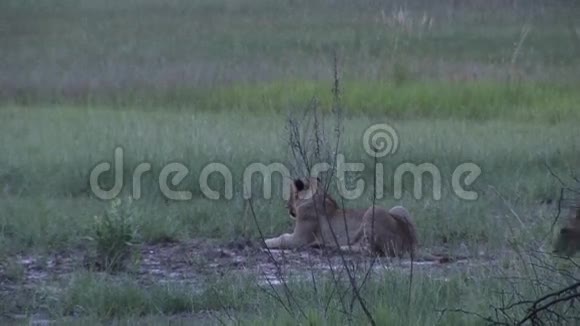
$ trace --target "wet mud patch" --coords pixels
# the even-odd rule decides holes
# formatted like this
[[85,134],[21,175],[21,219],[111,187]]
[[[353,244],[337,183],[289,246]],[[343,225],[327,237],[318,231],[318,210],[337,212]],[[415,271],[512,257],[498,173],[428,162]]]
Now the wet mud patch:
[[[268,250],[263,248],[258,241],[242,240],[226,242],[208,239],[193,239],[187,241],[137,246],[124,274],[128,274],[144,286],[162,283],[182,283],[202,288],[205,277],[226,276],[233,273],[255,275],[260,283],[273,285],[293,277],[304,278],[310,277],[314,273],[326,273],[340,271],[346,266],[356,272],[365,272],[370,268],[375,272],[398,270],[407,273],[412,262],[408,259],[371,258],[358,253],[340,252],[324,248],[295,250]],[[69,278],[72,273],[87,270],[86,253],[80,249],[43,255],[21,255],[10,258],[10,263],[5,262],[0,264],[0,293],[4,293],[33,288],[40,285]],[[414,271],[426,271],[435,277],[444,277],[451,271],[490,263],[490,259],[481,254],[477,256],[454,256],[441,249],[440,260],[418,260],[413,262]]]
[[[131,261],[123,272],[106,274],[107,282],[118,280],[121,285],[128,279],[144,289],[159,289],[158,285],[164,284],[181,287],[188,293],[204,297],[207,289],[213,294],[215,281],[221,282],[223,276],[225,280],[230,276],[248,276],[250,281],[270,293],[276,287],[296,281],[309,282],[332,278],[336,282],[348,282],[347,271],[360,278],[392,271],[408,274],[411,266],[411,260],[366,257],[358,253],[341,252],[326,249],[280,250],[265,250],[258,242],[245,240],[226,242],[207,239],[193,239],[188,241],[135,245]],[[74,287],[73,279],[80,273],[87,270],[87,251],[79,249],[41,255],[26,255],[10,256],[8,260],[0,262],[0,302],[8,303],[9,307],[0,307],[0,325],[5,321],[29,320],[43,324],[54,323],[54,317],[45,302],[35,303],[38,295],[56,300],[67,295],[67,288]],[[424,273],[430,278],[447,281],[458,273],[467,272],[473,269],[487,268],[493,261],[482,255],[458,258],[447,254],[445,260],[413,261],[413,273]],[[205,310],[183,313],[197,324]],[[77,318],[76,312],[66,317]]]

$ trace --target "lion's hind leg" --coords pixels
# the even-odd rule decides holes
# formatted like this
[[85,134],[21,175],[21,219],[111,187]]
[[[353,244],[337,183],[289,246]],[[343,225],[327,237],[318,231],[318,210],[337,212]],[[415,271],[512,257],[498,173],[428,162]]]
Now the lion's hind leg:
[[[403,252],[403,240],[399,230],[399,224],[389,211],[381,207],[376,206],[368,208],[363,217],[363,237],[362,242],[370,254],[374,255],[390,257],[400,257]],[[399,208],[394,210],[399,214]]]

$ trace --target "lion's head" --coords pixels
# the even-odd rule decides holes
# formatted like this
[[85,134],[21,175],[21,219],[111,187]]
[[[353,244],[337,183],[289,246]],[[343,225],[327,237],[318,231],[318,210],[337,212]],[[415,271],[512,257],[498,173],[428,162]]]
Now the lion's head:
[[[290,196],[287,202],[286,207],[289,211],[290,217],[296,218],[296,206],[305,201],[310,200],[314,197],[322,193],[324,189],[321,179],[317,177],[311,177],[305,179],[297,178],[292,181]],[[336,203],[327,193],[324,197],[327,207],[333,208],[337,207]]]
[[291,187],[290,197],[289,198],[286,205],[290,215],[295,218],[296,216],[296,204],[307,197],[307,195],[311,197],[317,190],[321,179],[314,178],[302,179],[298,178],[293,180]]

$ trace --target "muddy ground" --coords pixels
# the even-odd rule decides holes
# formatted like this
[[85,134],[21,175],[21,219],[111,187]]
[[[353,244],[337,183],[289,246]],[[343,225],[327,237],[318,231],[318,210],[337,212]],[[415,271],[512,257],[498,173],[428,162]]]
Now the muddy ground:
[[[374,271],[398,269],[406,273],[411,263],[409,259],[374,258],[355,253],[333,251],[328,249],[289,250],[265,250],[258,241],[243,240],[227,242],[205,239],[198,239],[179,242],[174,242],[151,245],[141,245],[134,248],[132,257],[126,271],[143,285],[171,282],[183,282],[195,286],[207,276],[222,276],[228,273],[244,273],[257,275],[259,280],[266,284],[275,284],[291,276],[310,275],[312,271],[323,272],[342,269],[345,263],[352,267],[368,268],[372,264]],[[0,292],[7,293],[25,288],[33,288],[38,285],[69,278],[73,272],[95,268],[87,262],[87,252],[80,249],[61,252],[39,255],[20,255],[13,258],[10,266],[6,263],[0,265]],[[444,248],[430,249],[430,252],[442,258],[438,260],[414,260],[414,267],[417,271],[428,270],[433,276],[444,277],[451,271],[489,263],[491,259],[482,252],[475,254],[460,253]]]

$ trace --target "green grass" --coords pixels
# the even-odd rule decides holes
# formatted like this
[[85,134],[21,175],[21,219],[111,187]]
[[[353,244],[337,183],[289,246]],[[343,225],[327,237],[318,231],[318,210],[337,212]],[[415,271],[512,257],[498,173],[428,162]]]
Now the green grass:
[[[178,283],[174,284],[159,285],[146,289],[130,279],[129,277],[117,279],[105,275],[79,274],[72,279],[66,286],[60,300],[54,302],[56,311],[63,315],[78,314],[88,316],[94,316],[102,318],[116,318],[136,315],[153,314],[177,314],[183,312],[195,312],[219,310],[224,308],[235,309],[243,308],[245,304],[240,295],[245,288],[241,286],[237,287],[233,286],[234,282],[230,282],[226,285],[209,284],[206,289],[197,289],[191,286],[184,286]],[[249,292],[244,295],[250,296]]]
[[[343,86],[343,105],[347,113],[380,116],[387,115],[391,118],[460,118],[477,120],[506,119],[523,121],[530,120],[553,122],[580,118],[577,104],[580,98],[575,88],[531,83],[513,84],[494,81],[452,82],[434,83],[411,81],[401,84],[369,82],[359,82],[346,82]],[[181,111],[238,112],[242,114],[261,114],[280,113],[301,107],[315,97],[323,108],[329,108],[332,101],[331,82],[302,81],[243,84],[195,90],[178,88],[160,91],[157,96],[148,95],[146,90],[111,95],[111,100],[121,107],[142,110],[155,110],[160,107]]]
[[[60,0],[50,5],[29,1],[5,1],[0,6],[0,16],[6,23],[0,35],[3,51],[0,61],[0,102],[5,103],[30,104],[61,103],[124,105],[141,105],[152,102],[162,106],[193,106],[198,95],[209,89],[228,92],[230,87],[259,82],[277,82],[280,88],[282,81],[312,82],[331,79],[332,53],[337,51],[344,80],[362,82],[361,91],[372,93],[370,99],[354,103],[353,107],[369,104],[380,110],[382,104],[372,100],[383,100],[368,83],[413,80],[433,82],[448,81],[490,81],[523,80],[575,86],[577,82],[580,45],[575,23],[580,7],[572,4],[528,4],[516,7],[506,4],[480,5],[476,3],[455,4],[451,1],[433,4],[422,1],[394,1],[382,4],[371,1],[352,3],[340,1],[332,5],[324,1],[296,1],[273,5],[260,0],[241,3],[173,0],[162,4],[149,1],[104,1],[96,5],[89,1]],[[440,90],[439,86],[412,86],[403,97],[424,93],[425,100]],[[525,38],[521,37],[522,29],[528,25],[532,28]],[[245,103],[254,104],[262,99],[258,95]],[[222,104],[238,105],[233,99]],[[262,90],[256,88],[248,97]],[[444,100],[441,105],[454,104]]]
[[239,309],[248,307],[248,301],[243,300],[256,295],[259,289],[251,285],[248,280],[238,279],[205,280],[203,288],[172,282],[145,287],[135,281],[130,274],[114,276],[91,272],[80,272],[73,275],[65,281],[37,287],[34,292],[18,291],[16,299],[10,302],[9,298],[1,297],[2,306],[1,315],[8,315],[19,312],[18,304],[29,301],[28,306],[44,313],[50,318],[65,318],[74,316],[104,320],[134,316],[153,315],[170,315],[183,313],[210,312],[225,309]]
[[[291,162],[285,147],[284,115],[275,113],[248,116],[217,112],[196,113],[78,108],[34,108],[12,107],[0,111],[1,125],[6,137],[2,145],[2,180],[12,189],[0,199],[0,236],[4,258],[18,253],[41,252],[86,247],[89,243],[85,237],[93,235],[94,216],[101,216],[109,207],[109,202],[88,197],[87,179],[91,168],[98,162],[112,160],[115,145],[125,148],[125,185],[131,185],[131,172],[138,162],[145,161],[152,163],[153,173],[143,178],[143,198],[132,202],[137,242],[154,243],[167,239],[216,238],[224,240],[240,237],[259,238],[253,220],[244,207],[241,184],[244,168],[251,162]],[[360,159],[366,170],[359,175],[369,183],[372,179],[372,160],[362,149],[361,139],[364,129],[373,123],[388,122],[396,128],[401,143],[398,152],[380,161],[386,166],[385,198],[379,202],[387,207],[401,202],[412,211],[418,224],[421,243],[426,249],[446,243],[453,248],[463,244],[475,252],[482,250],[498,254],[513,246],[523,246],[542,238],[549,230],[555,210],[537,205],[542,199],[557,198],[559,185],[548,172],[544,164],[548,163],[560,174],[579,164],[577,155],[579,140],[574,121],[561,121],[550,124],[539,121],[518,122],[497,120],[483,121],[452,119],[380,119],[358,115],[346,119],[341,150],[349,163]],[[94,285],[90,275],[88,281],[71,282],[67,295],[52,297],[56,315],[69,320],[71,315],[97,320],[121,319],[128,323],[136,322],[138,316],[148,316],[197,313],[200,299],[170,288],[152,289],[121,279],[109,286]],[[425,198],[417,200],[412,197],[412,179],[404,180],[405,197],[401,200],[393,199],[392,174],[396,166],[404,162],[431,162],[441,169],[443,180],[443,198],[438,202],[431,198],[429,181],[424,189]],[[231,169],[234,180],[234,199],[216,201],[204,198],[197,184],[199,173],[206,164],[215,161],[224,163]],[[194,193],[191,201],[165,203],[155,180],[163,164],[178,161],[189,167],[190,174],[182,186]],[[279,188],[275,188],[274,197],[269,200],[256,198],[254,203],[258,221],[267,236],[286,231],[290,225]],[[449,177],[455,166],[467,161],[481,165],[483,173],[474,186],[481,198],[472,202],[460,200],[451,193]],[[240,301],[259,306],[259,314],[243,312],[248,308],[234,304],[232,308],[250,323],[268,323],[279,319],[294,324],[293,316],[265,299],[248,297]],[[418,293],[434,291],[429,305],[417,303],[422,310],[413,324],[430,324],[435,316],[434,307],[455,306],[457,298],[443,297],[438,291],[460,291],[426,278]],[[375,314],[379,320],[398,323],[404,316],[399,305],[371,298],[391,298],[372,291],[368,296],[377,305]],[[342,321],[343,315],[324,316],[319,305],[304,303],[315,323],[330,320]],[[31,312],[41,309],[26,298],[9,311]],[[15,259],[10,258],[6,274],[18,281],[22,276]],[[372,193],[369,188],[362,198],[345,203],[351,207],[370,205]],[[461,294],[482,291],[487,287],[479,284],[462,286]],[[233,287],[232,291],[250,291],[229,280],[223,280],[224,285]],[[474,310],[483,309],[477,296],[468,296]],[[463,323],[467,317],[450,317],[449,323]],[[506,197],[507,203],[500,199],[490,186]],[[494,295],[486,292],[480,296],[493,301]],[[260,196],[259,180],[255,180],[255,193]],[[468,275],[480,283],[484,276]],[[124,195],[130,195],[131,187],[125,187]],[[392,293],[390,281],[383,285]],[[274,178],[274,185],[281,186],[279,179]],[[39,301],[45,294],[35,292]],[[549,238],[541,245],[550,246]],[[519,217],[509,212],[512,207]],[[359,322],[365,321],[359,312]]]
[[[307,280],[295,280],[289,284],[290,297],[286,295],[282,286],[258,285],[253,275],[235,275],[207,279],[199,287],[176,283],[157,284],[146,288],[138,284],[128,275],[113,277],[101,274],[83,272],[75,274],[66,281],[41,287],[34,293],[20,294],[11,303],[27,299],[42,310],[46,316],[62,324],[78,322],[128,324],[142,323],[169,324],[191,323],[241,325],[269,325],[273,323],[285,325],[305,324],[314,325],[330,325],[341,323],[367,324],[367,320],[359,303],[355,300],[351,312],[347,314],[352,297],[343,273],[342,280],[336,283],[327,277],[317,277]],[[522,295],[534,295],[535,291],[547,290],[547,285],[537,285],[525,280],[511,280],[515,276],[532,276],[518,261],[500,266],[490,265],[468,271],[456,271],[448,280],[427,272],[416,271],[413,279],[411,297],[409,302],[409,277],[398,272],[386,271],[370,277],[360,291],[368,308],[377,324],[448,325],[485,325],[484,321],[477,316],[469,313],[481,311],[484,307],[500,305],[502,300],[512,300],[515,293]],[[516,308],[505,312],[511,317],[516,318],[525,314],[524,310]],[[3,314],[15,306],[3,302]],[[564,276],[552,276],[552,281],[556,283],[564,280]],[[549,271],[537,270],[538,277],[546,277]],[[482,312],[482,317],[493,317],[490,313]],[[504,278],[489,277],[490,273]],[[511,292],[503,293],[508,285]],[[286,308],[276,300],[281,299]]]
[[[137,244],[213,237],[225,242],[238,237],[258,239],[258,233],[241,195],[244,167],[253,162],[290,164],[285,123],[288,114],[299,114],[314,97],[324,113],[332,106],[333,54],[337,53],[345,121],[340,149],[348,162],[361,161],[366,169],[356,175],[371,183],[373,159],[364,152],[361,141],[365,127],[386,121],[396,129],[401,143],[398,152],[380,160],[386,167],[383,206],[403,204],[415,214],[421,245],[428,249],[443,245],[502,255],[507,251],[533,244],[547,250],[555,210],[538,203],[559,196],[559,185],[545,165],[563,176],[580,165],[579,104],[580,6],[557,1],[546,3],[455,1],[331,1],[183,1],[54,1],[50,3],[11,0],[0,2],[0,236],[0,277],[20,287],[7,293],[0,282],[0,316],[47,314],[62,323],[173,324],[215,324],[215,313],[227,322],[226,309],[244,324],[347,324],[329,284],[316,294],[309,283],[292,283],[307,316],[298,320],[249,281],[232,278],[207,280],[207,291],[178,284],[143,286],[127,275],[108,276],[78,271],[65,283],[24,286],[26,271],[19,263],[20,255],[75,249],[86,250],[94,233],[95,216],[104,216],[111,203],[90,196],[89,172],[98,162],[111,161],[117,145],[125,150],[123,200],[131,193],[132,171],[141,162],[150,162],[153,170],[143,177],[142,198],[132,202],[131,240]],[[466,274],[450,276],[448,282],[421,273],[414,284],[413,319],[405,320],[406,277],[391,272],[365,286],[364,293],[379,324],[433,325],[438,320],[437,309],[462,307],[485,314],[501,298],[500,289],[510,286],[499,272],[474,267]],[[432,182],[427,181],[422,200],[413,199],[412,178],[403,179],[405,196],[400,200],[393,197],[392,173],[401,162],[434,163],[442,171],[442,200],[430,198]],[[256,219],[267,236],[281,233],[291,226],[281,195],[280,179],[274,178],[275,191],[272,199],[255,198]],[[230,168],[234,183],[233,199],[216,201],[205,198],[198,184],[199,173],[209,162],[222,162]],[[182,202],[165,201],[156,180],[162,167],[171,162],[181,162],[190,170],[180,189],[192,191],[192,200]],[[484,171],[473,187],[481,194],[477,201],[459,200],[452,192],[450,175],[462,162],[474,162]],[[462,314],[445,314],[439,323],[452,325],[477,324],[481,320]],[[508,254],[511,277],[529,277],[530,260],[515,266]],[[519,292],[533,298],[547,289],[528,285],[527,280],[518,285]],[[369,187],[361,198],[345,203],[350,207],[370,206],[372,193]],[[353,324],[366,323],[357,306]],[[209,183],[223,194],[223,185],[217,177]],[[101,239],[112,244],[127,232]],[[542,279],[567,282],[546,272]],[[255,179],[254,193],[261,196],[260,180]],[[111,175],[102,177],[104,185],[113,182]],[[325,302],[333,302],[325,315]]]
[[[275,114],[256,116],[250,119],[242,115],[223,113],[182,113],[64,109],[31,110],[14,108],[1,111],[2,128],[6,133],[2,147],[2,177],[12,194],[3,198],[0,235],[10,248],[66,247],[82,241],[83,236],[90,234],[90,226],[93,216],[102,214],[109,204],[94,197],[88,183],[90,170],[99,162],[112,161],[115,146],[124,148],[124,188],[121,196],[132,195],[132,173],[139,162],[150,162],[153,170],[142,178],[142,197],[133,203],[144,242],[162,238],[203,237],[229,238],[236,235],[257,236],[252,220],[243,210],[242,182],[244,171],[250,163],[281,162],[291,169],[293,163],[286,148],[285,116]],[[425,243],[436,244],[436,238],[450,231],[473,227],[490,236],[506,236],[492,231],[497,225],[492,217],[501,213],[502,202],[488,186],[493,186],[503,195],[518,201],[516,206],[532,220],[538,217],[550,218],[535,209],[541,200],[558,197],[558,185],[545,167],[546,162],[561,174],[578,164],[577,151],[580,143],[574,122],[546,123],[478,122],[454,120],[393,120],[359,117],[352,117],[345,121],[345,129],[340,150],[347,162],[365,163],[365,170],[359,174],[371,186],[373,161],[362,149],[362,133],[372,123],[388,122],[395,127],[399,135],[400,147],[397,153],[383,160],[385,176],[383,205],[389,206],[401,202],[414,210]],[[394,198],[393,176],[397,167],[404,162],[435,164],[441,172],[442,200],[434,200],[429,177],[423,188],[424,199],[413,199],[413,178],[403,178],[405,195],[400,201]],[[273,199],[263,199],[258,177],[253,179],[259,221],[268,233],[281,232],[289,222],[284,211],[280,178],[274,176]],[[233,199],[210,200],[201,192],[198,179],[203,168],[213,162],[224,162],[233,175]],[[162,167],[169,162],[181,162],[190,172],[178,189],[191,191],[193,198],[188,201],[170,201],[168,205],[159,189],[158,176]],[[451,176],[455,168],[463,162],[474,162],[482,168],[482,175],[473,186],[480,192],[480,198],[475,202],[463,201],[454,195],[451,186]],[[368,186],[362,198],[346,204],[350,206],[369,205],[372,188]],[[222,180],[209,178],[214,187],[224,196]],[[112,181],[112,175],[105,175],[103,182]],[[214,131],[216,127],[223,131],[217,135]]]
[[[317,320],[316,323],[345,322],[345,317],[340,311],[340,299],[334,291],[348,291],[346,284],[338,285],[327,279],[318,279],[314,291],[311,282],[301,281],[290,285],[295,299],[290,299],[289,311],[284,310],[270,295],[286,300],[281,287],[276,288],[277,294],[266,285],[258,286],[252,278],[228,277],[224,279],[210,281],[201,288],[171,283],[144,288],[126,276],[114,278],[108,276],[91,273],[80,273],[73,276],[68,282],[59,285],[58,290],[54,287],[41,288],[38,292],[32,295],[36,304],[44,308],[52,318],[68,318],[72,316],[102,320],[120,319],[137,316],[187,314],[195,321],[196,313],[208,313],[228,321],[227,310],[231,309],[235,317],[248,325],[255,322],[265,325],[278,320],[291,324],[303,318],[301,311],[306,312],[309,319]],[[427,324],[436,318],[436,309],[450,305],[464,304],[470,306],[478,303],[477,296],[482,294],[478,284],[457,278],[450,282],[432,279],[427,275],[420,274],[415,280],[413,305],[415,310],[413,324]],[[368,300],[370,307],[377,316],[378,321],[400,323],[404,317],[404,312],[408,296],[408,280],[406,276],[395,273],[388,273],[372,280],[363,288],[363,293]],[[359,307],[355,307],[353,314],[358,322],[364,322],[364,316]],[[327,308],[327,316],[320,315],[329,301],[332,305]],[[397,282],[383,283],[387,278]],[[346,302],[350,301],[350,297],[346,297]]]

